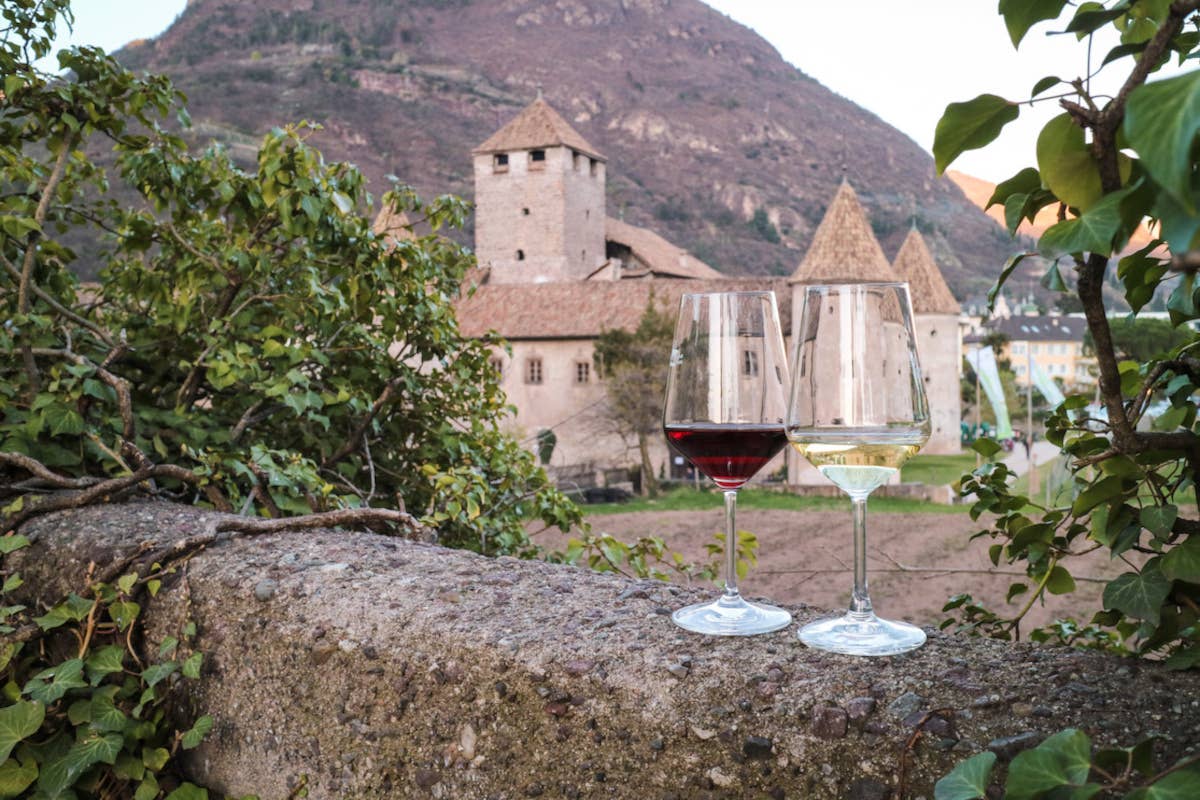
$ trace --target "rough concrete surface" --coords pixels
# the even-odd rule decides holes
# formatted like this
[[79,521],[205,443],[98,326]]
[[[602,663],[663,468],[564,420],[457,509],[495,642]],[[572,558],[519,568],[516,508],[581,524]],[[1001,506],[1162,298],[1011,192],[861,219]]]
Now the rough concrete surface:
[[[206,666],[191,711],[213,715],[216,728],[188,762],[193,778],[225,794],[283,798],[305,776],[312,798],[846,798],[879,800],[897,796],[902,773],[906,798],[932,797],[932,784],[957,761],[990,746],[1005,759],[1065,726],[1082,727],[1098,742],[1128,745],[1154,733],[1163,736],[1160,757],[1171,761],[1200,745],[1200,677],[1090,653],[933,634],[925,648],[904,657],[860,659],[815,652],[798,643],[793,629],[747,639],[708,638],[683,632],[670,623],[669,611],[710,593],[650,582],[635,582],[556,564],[497,559],[364,533],[320,531],[231,539],[202,552],[147,608],[146,650],[193,619]],[[64,512],[24,526],[35,546],[19,553],[25,584],[48,600],[82,579],[88,560],[103,563],[149,539],[162,544],[202,530],[211,515],[166,503],[141,503]],[[818,609],[792,606],[798,623],[816,618]]]

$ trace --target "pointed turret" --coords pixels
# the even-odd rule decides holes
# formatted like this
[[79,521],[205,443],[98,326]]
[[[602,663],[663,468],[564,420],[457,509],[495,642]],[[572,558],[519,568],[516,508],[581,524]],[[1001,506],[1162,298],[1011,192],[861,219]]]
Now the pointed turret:
[[914,227],[909,233],[896,256],[893,267],[900,280],[909,282],[913,309],[916,314],[959,314],[961,309],[944,279],[919,231]]
[[893,281],[897,279],[872,231],[863,208],[848,181],[843,180],[815,233],[807,253],[789,280],[793,283],[847,283],[877,281]]

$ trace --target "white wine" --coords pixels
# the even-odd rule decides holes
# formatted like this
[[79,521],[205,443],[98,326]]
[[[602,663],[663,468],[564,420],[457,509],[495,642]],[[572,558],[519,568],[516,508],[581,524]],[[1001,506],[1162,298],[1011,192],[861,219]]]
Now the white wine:
[[906,461],[920,449],[925,439],[908,436],[898,438],[878,437],[860,441],[848,440],[843,433],[838,441],[826,440],[791,441],[793,447],[833,483],[851,495],[862,495],[872,491],[892,478]]

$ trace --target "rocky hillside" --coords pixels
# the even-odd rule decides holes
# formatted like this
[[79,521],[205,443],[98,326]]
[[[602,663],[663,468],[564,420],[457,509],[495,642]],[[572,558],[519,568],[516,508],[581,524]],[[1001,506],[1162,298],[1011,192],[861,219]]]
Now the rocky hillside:
[[518,112],[542,88],[548,101],[609,158],[609,214],[658,231],[728,274],[785,274],[795,269],[836,185],[846,175],[862,198],[888,255],[893,256],[913,220],[927,235],[948,280],[960,297],[989,285],[1013,244],[1000,228],[969,201],[950,180],[936,178],[931,158],[906,136],[787,64],[761,37],[696,0],[256,0],[193,0],[173,26],[158,39],[129,46],[118,55],[128,66],[168,73],[187,94],[199,137],[220,139],[248,155],[258,136],[272,125],[308,118],[325,126],[316,140],[328,158],[355,161],[370,177],[377,195],[391,173],[428,195],[450,192],[472,197],[470,150]]

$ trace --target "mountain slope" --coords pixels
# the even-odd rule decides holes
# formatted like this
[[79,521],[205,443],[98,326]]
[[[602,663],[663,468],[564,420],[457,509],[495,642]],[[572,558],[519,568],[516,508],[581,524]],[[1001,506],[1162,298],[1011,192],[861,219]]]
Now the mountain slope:
[[1006,234],[973,205],[951,181],[935,177],[931,158],[907,137],[787,64],[761,37],[695,0],[322,0],[235,2],[228,0],[193,0],[175,24],[156,40],[128,47],[118,55],[128,66],[166,72],[186,92],[198,135],[230,142],[236,152],[249,154],[258,136],[270,126],[307,118],[325,126],[314,139],[328,157],[353,161],[366,172],[377,195],[387,187],[384,176],[392,173],[427,195],[449,192],[472,197],[471,151],[543,90],[548,101],[609,159],[608,214],[655,230],[728,274],[788,274],[795,268],[843,175],[854,185],[890,258],[913,223],[925,233],[950,285],[960,297],[989,285],[1012,246]]

